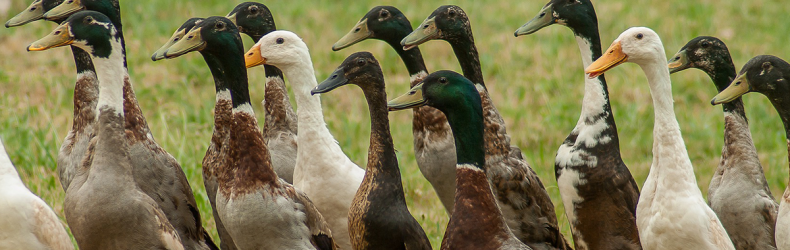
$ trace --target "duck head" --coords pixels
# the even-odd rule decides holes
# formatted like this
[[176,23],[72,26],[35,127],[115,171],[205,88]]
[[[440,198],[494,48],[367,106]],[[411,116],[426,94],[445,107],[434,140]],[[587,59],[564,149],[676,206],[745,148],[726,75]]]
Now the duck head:
[[[370,87],[374,87],[383,89],[383,75],[379,63],[371,53],[367,52],[358,52],[347,57],[341,65],[325,80],[316,86],[311,92],[312,95],[330,92],[330,91],[344,85],[353,84],[365,89]],[[378,85],[376,86],[369,86],[371,85]]]
[[[44,13],[54,8],[65,0],[35,0],[23,11],[7,21],[4,26],[7,28],[19,26],[35,21],[44,19]],[[66,19],[65,18],[62,19],[52,20],[59,23]]]
[[272,31],[276,30],[276,26],[271,11],[264,4],[253,2],[245,2],[236,6],[226,17],[236,25],[240,33],[246,34],[253,38],[256,42],[263,36]]
[[429,75],[420,83],[415,86],[405,94],[392,100],[388,104],[389,110],[393,111],[414,108],[427,105],[438,109],[444,112],[455,107],[466,106],[476,102],[479,106],[481,101],[480,96],[474,84],[463,76],[455,72],[447,70],[441,70],[433,73]]
[[173,44],[163,53],[166,58],[173,58],[195,51],[203,53],[211,53],[219,55],[223,53],[228,53],[228,50],[243,50],[243,46],[236,26],[228,18],[215,16],[207,18],[199,22],[186,33],[184,37]]
[[66,0],[61,3],[44,14],[43,18],[49,20],[53,21],[66,18],[73,14],[83,10],[90,10],[99,12],[105,14],[116,26],[120,26],[120,8],[118,0]]
[[670,73],[676,73],[691,68],[696,68],[708,72],[716,72],[716,66],[725,63],[732,63],[731,57],[725,44],[719,39],[715,37],[705,36],[701,36],[693,39],[681,48],[668,62]]
[[303,62],[303,58],[309,58],[309,54],[307,46],[297,35],[289,31],[278,30],[270,33],[261,38],[245,55],[246,66],[249,68],[265,64],[275,66],[279,68],[286,67]]
[[46,36],[28,46],[27,51],[42,51],[47,49],[69,45],[74,45],[90,53],[95,57],[108,58],[112,51],[111,39],[118,39],[114,36],[117,32],[109,18],[101,13],[93,11],[83,11],[76,14],[72,15]]
[[420,25],[420,26],[407,36],[401,40],[401,44],[406,51],[430,40],[439,39],[448,41],[459,40],[466,40],[471,39],[472,35],[471,28],[467,14],[460,7],[453,5],[445,5],[438,8],[424,21]]
[[729,102],[749,92],[758,92],[767,96],[771,102],[775,104],[787,98],[787,94],[790,89],[790,64],[787,62],[775,56],[767,55],[760,55],[749,60],[743,67],[740,72],[729,86],[712,99],[711,104],[715,105]]
[[585,73],[587,73],[589,78],[594,78],[599,76],[608,70],[626,62],[632,62],[640,65],[644,65],[652,63],[658,58],[665,57],[662,43],[658,34],[649,28],[641,27],[633,27],[623,32],[604,53],[602,56],[585,69]]
[[184,38],[189,31],[194,27],[205,19],[203,18],[190,18],[178,28],[162,47],[159,48],[151,57],[152,61],[156,61],[158,60],[165,59],[165,52],[174,44]]
[[[588,0],[552,0],[545,5],[535,17],[515,31],[514,35],[517,37],[534,33],[543,28],[554,24],[558,24],[566,26],[572,29],[576,32],[580,32],[588,30],[592,28],[597,32],[597,17],[592,3]],[[588,27],[592,25],[594,27]]]
[[400,10],[392,6],[378,6],[373,8],[344,36],[331,47],[335,52],[367,39],[377,39],[385,41],[391,44],[398,44],[402,38],[412,32],[412,28],[410,22]]

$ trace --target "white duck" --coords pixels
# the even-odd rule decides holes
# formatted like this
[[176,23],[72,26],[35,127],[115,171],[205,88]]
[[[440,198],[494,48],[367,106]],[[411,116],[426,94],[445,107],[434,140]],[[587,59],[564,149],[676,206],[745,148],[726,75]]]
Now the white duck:
[[651,28],[635,27],[627,30],[618,37],[602,56],[586,69],[590,77],[596,77],[608,70],[624,62],[632,62],[638,64],[646,74],[652,96],[655,115],[653,153],[653,162],[648,176],[645,181],[637,207],[637,225],[643,249],[735,249],[718,217],[706,203],[698,186],[674,111],[670,77],[666,64],[667,58],[660,38]]
[[299,134],[297,141],[299,145],[294,173],[294,186],[303,191],[312,200],[327,222],[340,249],[351,249],[348,227],[348,212],[355,194],[361,183],[365,172],[349,159],[342,150],[326,126],[321,107],[320,96],[311,96],[310,92],[317,84],[311,59],[307,46],[297,34],[287,31],[275,31],[266,35],[245,54],[248,68],[263,64],[272,65],[282,70],[291,83],[297,105],[298,128]]
[[0,249],[63,250],[75,249],[65,229],[52,209],[40,198],[27,189],[20,178],[4,147],[0,138],[0,211],[3,211],[3,216],[0,216]]

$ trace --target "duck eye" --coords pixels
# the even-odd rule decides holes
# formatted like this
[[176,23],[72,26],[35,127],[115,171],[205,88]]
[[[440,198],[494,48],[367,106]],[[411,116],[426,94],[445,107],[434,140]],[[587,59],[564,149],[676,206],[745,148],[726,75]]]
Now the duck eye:
[[277,44],[282,44],[284,43],[284,39],[282,38],[277,38],[276,41]]
[[95,20],[91,17],[89,16],[84,19],[84,23],[89,24],[93,22]]
[[640,33],[636,35],[636,38],[641,40],[644,36],[642,33]]
[[215,27],[218,29],[223,29],[225,28],[225,24],[223,22],[220,22],[216,23]]
[[253,7],[252,5],[249,9],[250,14],[257,14],[259,9],[258,7],[253,5]]
[[709,47],[710,43],[708,41],[704,41],[701,43],[701,47],[705,48]]
[[365,65],[366,61],[363,59],[358,59],[357,62],[358,66],[362,66]]
[[382,18],[387,18],[389,16],[389,12],[387,10],[383,10],[380,15]]
[[447,79],[448,78],[442,77],[439,79],[439,82],[444,84],[448,82]]
[[450,17],[454,17],[456,13],[454,10],[450,10],[448,13],[448,14]]

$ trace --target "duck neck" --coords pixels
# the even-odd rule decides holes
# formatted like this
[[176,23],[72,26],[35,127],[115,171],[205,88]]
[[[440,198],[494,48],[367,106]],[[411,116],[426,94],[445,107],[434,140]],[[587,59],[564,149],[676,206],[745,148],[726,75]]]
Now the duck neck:
[[447,40],[450,44],[460,64],[464,76],[475,84],[479,84],[485,87],[484,79],[482,74],[481,65],[478,52],[474,42],[474,39],[471,33],[467,36],[461,36],[455,39],[451,39]]
[[16,170],[7,152],[4,147],[3,141],[0,138],[0,186],[14,185],[15,186],[24,185]]
[[[782,84],[775,84],[776,89],[773,93],[778,93],[767,97],[768,98],[777,111],[783,123],[786,134],[786,137],[789,143],[790,141],[790,98],[784,94],[789,92],[790,90],[786,85]],[[790,153],[790,146],[788,149]]]
[[[385,40],[398,54],[404,63],[411,78],[411,87],[413,87],[420,82],[415,79],[423,78],[427,73],[427,69],[420,51],[418,47],[413,48],[409,50],[403,50],[403,46],[400,44],[400,40],[408,34],[406,33],[398,39],[391,39]],[[409,29],[409,33],[412,31]]]
[[123,104],[123,89],[125,73],[122,51],[122,44],[116,39],[110,39],[109,44],[112,48],[108,56],[106,57],[92,55],[92,61],[94,65],[99,83],[99,94],[97,108],[100,112],[97,112],[97,118],[104,112],[113,112],[117,114],[117,118],[120,119],[120,123],[123,124],[124,113]]
[[482,108],[480,105],[476,105],[464,102],[465,105],[454,106],[450,112],[445,112],[454,137],[456,148],[458,165],[471,165],[483,169],[485,162],[485,157],[483,133],[484,128]]
[[[312,96],[310,92],[317,84],[312,63],[307,51],[301,51],[294,55],[302,59],[297,63],[282,67],[286,77],[290,79],[298,107],[297,112],[298,122],[299,140],[311,138],[309,140],[320,140],[329,145],[337,145],[331,135],[325,123],[322,111],[320,95]],[[303,137],[303,133],[310,134]]]
[[400,181],[400,173],[394,147],[393,140],[391,136],[388,115],[387,99],[383,77],[377,78],[375,83],[369,83],[361,86],[368,104],[371,121],[371,132],[368,156],[367,172],[376,175],[383,174],[391,178],[397,178],[395,182],[398,186],[402,185]]
[[[616,138],[616,128],[611,109],[607,84],[604,75],[601,75],[592,79],[585,77],[585,91],[582,104],[582,109],[579,123],[586,122],[593,122],[598,119],[603,119],[610,125],[609,129],[615,131],[614,135]],[[578,32],[574,29],[575,37],[581,53],[584,68],[587,68],[595,60],[602,56],[602,51],[596,25],[587,29],[593,29],[583,32]],[[618,143],[618,139],[614,138],[614,143]]]
[[[734,79],[736,75],[736,70],[731,58],[728,54],[724,61],[717,61],[711,71],[705,71],[713,81],[719,93],[728,87]],[[738,98],[730,102],[722,104],[723,112],[737,115],[746,119],[743,102],[741,97]]]

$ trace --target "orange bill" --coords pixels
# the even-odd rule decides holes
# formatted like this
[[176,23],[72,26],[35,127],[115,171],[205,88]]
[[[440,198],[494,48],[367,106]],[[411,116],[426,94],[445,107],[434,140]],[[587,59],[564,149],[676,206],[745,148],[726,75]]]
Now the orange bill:
[[259,45],[254,45],[245,55],[245,59],[246,67],[249,68],[261,65],[266,63],[266,59],[261,56],[260,47]]
[[599,58],[589,66],[585,69],[585,73],[587,73],[589,78],[593,78],[597,77],[601,75],[608,70],[617,66],[627,61],[628,57],[622,50],[621,42],[616,42],[609,47],[604,55]]

